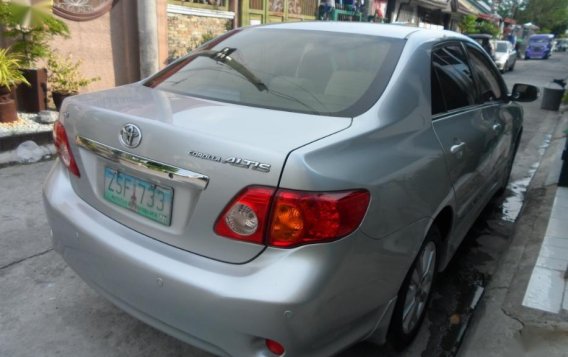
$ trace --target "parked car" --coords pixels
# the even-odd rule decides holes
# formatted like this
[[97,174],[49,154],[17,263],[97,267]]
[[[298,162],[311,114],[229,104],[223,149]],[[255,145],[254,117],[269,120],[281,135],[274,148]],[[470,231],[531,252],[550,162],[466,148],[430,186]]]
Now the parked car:
[[438,272],[444,269],[477,216],[493,195],[506,187],[522,131],[523,109],[516,101],[535,100],[538,88],[523,84],[514,85],[511,96],[493,61],[475,41],[454,32],[362,23],[316,22],[279,24],[235,29],[213,40],[144,81],[116,88],[67,98],[54,128],[54,139],[60,158],[45,181],[44,200],[55,249],[79,276],[116,305],[141,320],[180,339],[218,355],[249,356],[329,356],[362,339],[383,343],[387,338],[400,348],[410,342],[419,330]]
[[491,58],[495,58],[495,50],[492,44],[491,45],[492,40],[492,36],[488,34],[467,34],[467,36],[471,38],[477,42],[490,56]]
[[555,50],[559,52],[565,52],[568,48],[568,40],[564,39],[558,39],[556,43]]
[[511,72],[516,64],[517,54],[512,44],[508,41],[496,41],[495,46],[495,62],[500,71],[503,72],[510,70]]
[[555,35],[549,34],[539,34],[537,35],[533,35],[529,37],[528,44],[525,51],[525,59],[548,59],[552,52],[552,43]]

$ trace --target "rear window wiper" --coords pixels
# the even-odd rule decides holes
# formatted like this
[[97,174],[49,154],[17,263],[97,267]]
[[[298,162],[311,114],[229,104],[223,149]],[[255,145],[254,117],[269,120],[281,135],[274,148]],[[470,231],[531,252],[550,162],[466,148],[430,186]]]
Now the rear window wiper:
[[248,80],[251,83],[260,91],[268,91],[268,87],[255,75],[242,64],[238,61],[232,57],[230,55],[238,49],[226,47],[218,51],[210,50],[203,50],[193,53],[191,57],[207,57],[212,59],[216,61],[227,65],[235,70]]

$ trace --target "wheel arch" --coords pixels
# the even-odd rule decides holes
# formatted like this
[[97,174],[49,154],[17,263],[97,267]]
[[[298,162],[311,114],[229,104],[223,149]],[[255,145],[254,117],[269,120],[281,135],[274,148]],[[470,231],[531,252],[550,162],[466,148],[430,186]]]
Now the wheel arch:
[[439,263],[439,267],[438,267],[440,271],[446,267],[448,259],[448,249],[447,249],[450,236],[454,222],[454,211],[452,207],[448,205],[443,208],[437,215],[433,220],[430,229],[432,226],[436,226],[440,233],[440,245],[438,252],[440,255]]

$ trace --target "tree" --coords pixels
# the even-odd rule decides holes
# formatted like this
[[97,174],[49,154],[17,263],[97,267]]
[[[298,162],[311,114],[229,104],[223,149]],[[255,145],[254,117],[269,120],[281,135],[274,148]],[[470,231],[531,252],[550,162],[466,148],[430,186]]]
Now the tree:
[[524,10],[519,12],[517,19],[519,22],[524,23],[531,22],[550,33],[559,34],[563,34],[568,28],[568,0],[528,0],[527,6]]
[[506,17],[516,19],[519,13],[520,12],[525,10],[528,0],[502,0],[498,5],[496,10],[499,15],[504,18]]

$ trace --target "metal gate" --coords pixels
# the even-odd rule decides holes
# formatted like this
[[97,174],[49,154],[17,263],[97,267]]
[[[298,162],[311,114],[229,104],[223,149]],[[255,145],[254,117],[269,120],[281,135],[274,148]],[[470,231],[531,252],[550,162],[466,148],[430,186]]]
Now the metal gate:
[[279,22],[287,22],[298,21],[315,20],[318,4],[318,0],[243,0],[241,3],[241,11],[242,17],[241,22],[242,26]]

